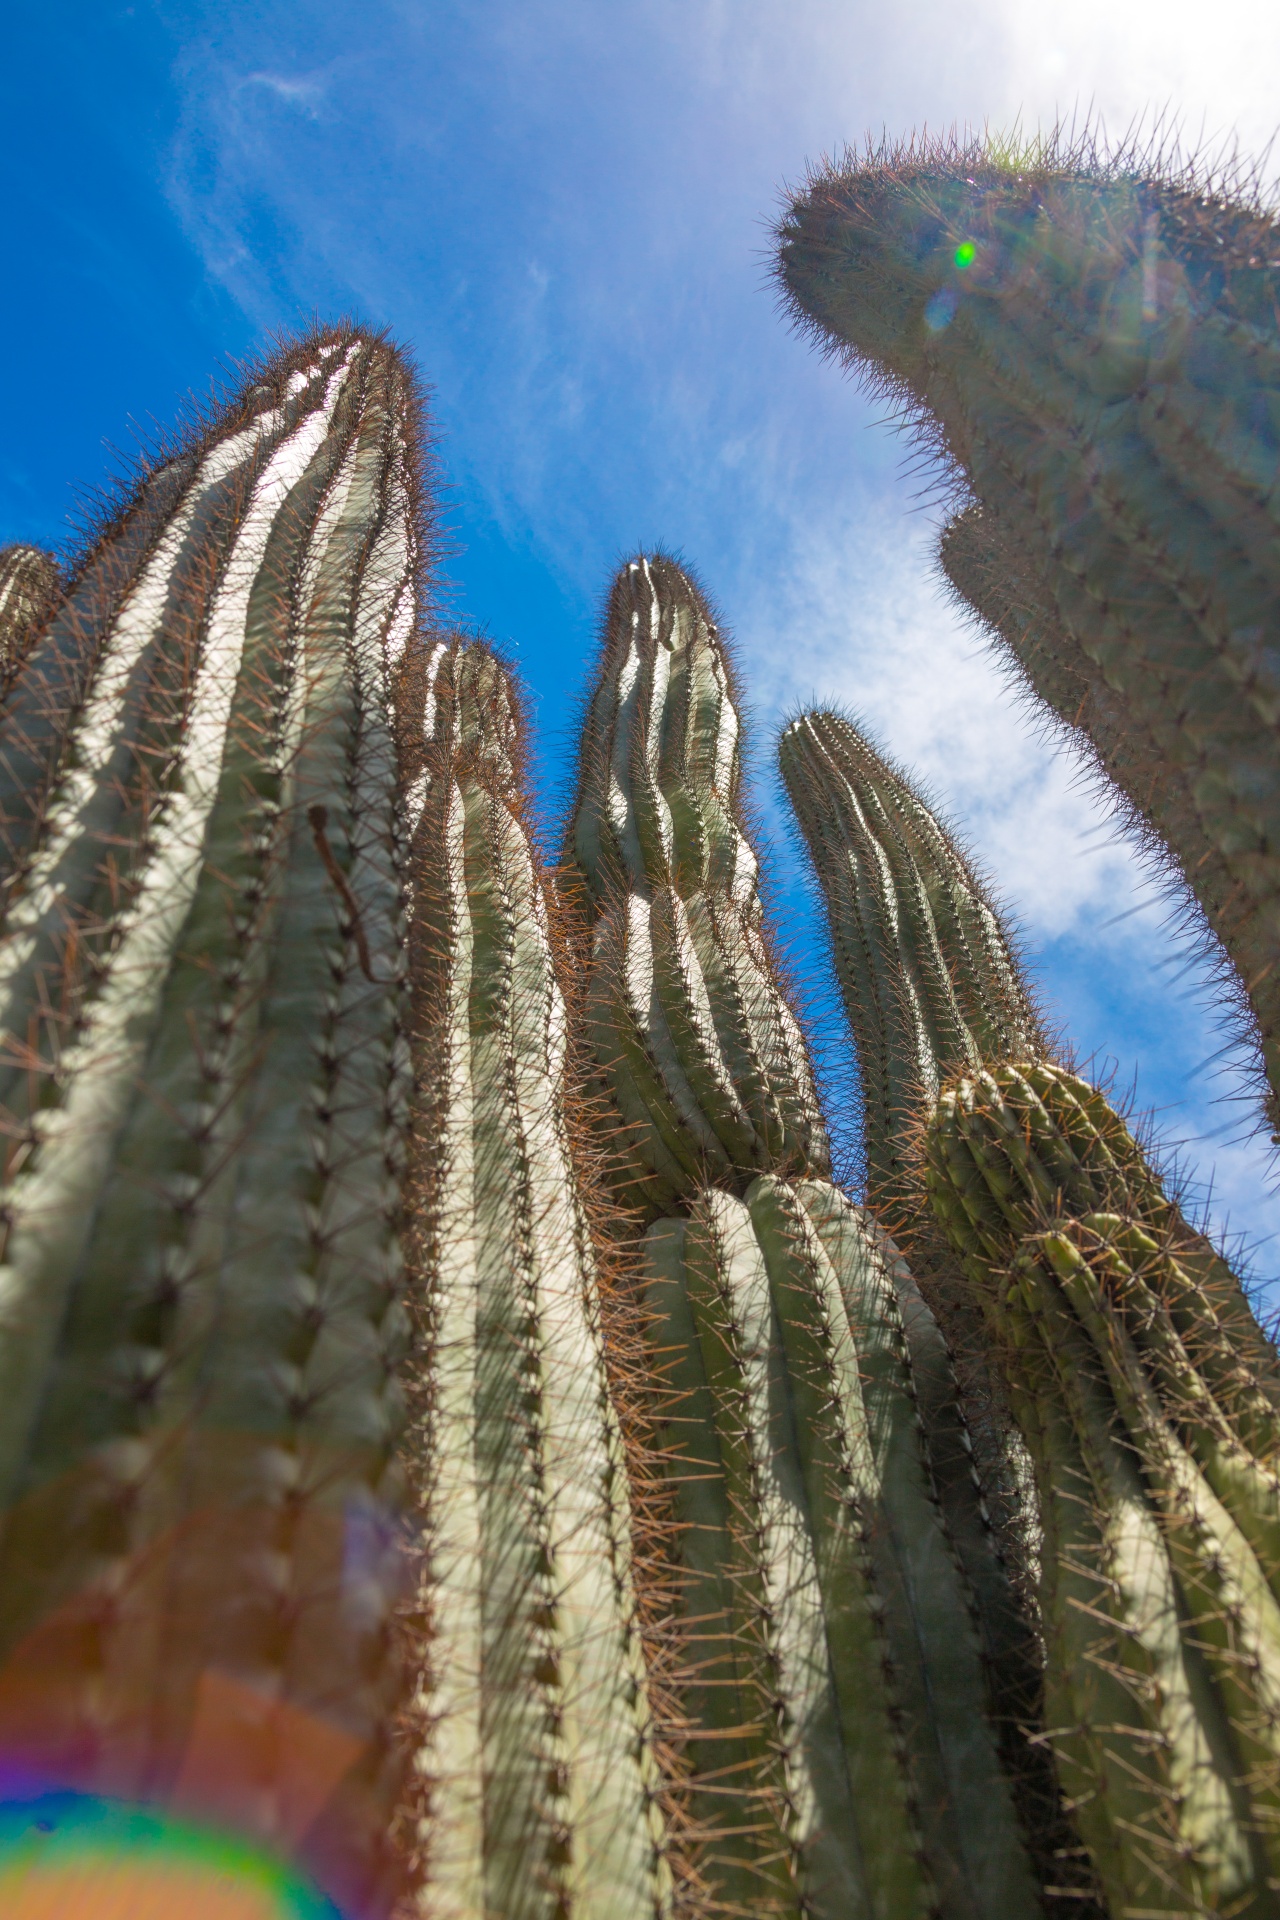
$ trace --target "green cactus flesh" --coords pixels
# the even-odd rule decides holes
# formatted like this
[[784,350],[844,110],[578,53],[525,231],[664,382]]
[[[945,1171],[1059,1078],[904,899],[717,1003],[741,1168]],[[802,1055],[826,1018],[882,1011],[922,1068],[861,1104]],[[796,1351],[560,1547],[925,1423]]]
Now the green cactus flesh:
[[593,943],[588,1018],[596,1057],[619,1109],[626,1137],[624,1182],[649,1214],[709,1181],[742,1189],[761,1171],[826,1172],[828,1152],[808,1057],[798,1023],[777,980],[759,895],[757,862],[741,817],[739,717],[725,646],[695,585],[671,560],[645,556],[620,571],[610,597],[603,664],[585,726],[569,849],[569,875],[581,896]]
[[61,574],[54,557],[39,547],[17,543],[0,548],[0,690],[12,681],[32,647],[61,590]]
[[[783,221],[779,270],[794,312],[829,344],[875,370],[963,469],[1004,555],[1012,555],[1038,606],[1029,643],[1011,622],[1007,582],[973,602],[1011,646],[1035,689],[1064,718],[1073,681],[1091,694],[1072,715],[1133,807],[1162,836],[1225,949],[1253,1006],[1273,1095],[1280,1078],[1280,767],[1275,639],[1280,610],[1280,367],[1274,218],[1197,188],[1048,152],[1006,160],[994,153],[919,148],[851,164],[812,181]],[[962,553],[957,584],[976,583]]]
[[10,866],[0,960],[6,1159],[0,1322],[0,1636],[0,1746],[64,1786],[197,1810],[306,1858],[334,1896],[373,1913],[391,1898],[387,1832],[398,1789],[392,1743],[400,1363],[403,1346],[398,1186],[408,1115],[400,845],[389,671],[414,623],[417,397],[393,349],[343,332],[290,348],[175,462],[151,474],[92,555],[28,661],[0,729],[0,774]]
[[669,1460],[682,1515],[690,1646],[687,1706],[697,1728],[693,1805],[707,1835],[701,1872],[730,1912],[883,1916],[1039,1914],[1041,1906],[991,1721],[981,1640],[970,1613],[978,1592],[951,1543],[942,1511],[969,1500],[985,1599],[1004,1579],[981,1521],[971,1472],[939,1504],[917,1401],[916,1365],[945,1368],[945,1354],[924,1304],[878,1231],[829,1183],[762,1177],[741,1197],[710,1189],[695,1197],[686,1216],[653,1223],[645,1237],[653,1367],[664,1383]]
[[595,1266],[566,1123],[566,1011],[555,968],[552,905],[523,811],[519,708],[508,674],[485,646],[440,643],[430,661],[425,765],[413,789],[415,897],[412,944],[424,1119],[419,1180],[430,1298],[424,1314],[426,1394],[412,1449],[423,1462],[428,1531],[421,1606],[428,1624],[428,1670],[422,1675],[419,1852],[424,1869],[423,1910],[431,1916],[648,1920],[665,1897],[655,1833],[648,1727],[631,1581],[627,1484],[605,1376]]
[[899,1188],[907,1172],[918,1114],[955,1066],[1039,1050],[1039,1026],[995,910],[968,863],[909,782],[840,714],[817,711],[801,715],[784,730],[779,745],[780,767],[810,853],[826,906],[838,978],[857,1044],[864,1092],[868,1173],[874,1192]]
[[1062,1776],[1115,1912],[1271,1914],[1280,1860],[1280,1367],[1231,1271],[1171,1204],[1125,1124],[1099,1092],[1061,1068],[1013,1063],[965,1075],[943,1090],[927,1132],[927,1178],[934,1205],[963,1261],[1003,1360],[1016,1412],[1035,1460],[1044,1528],[1042,1607],[1047,1645],[1048,1721]]

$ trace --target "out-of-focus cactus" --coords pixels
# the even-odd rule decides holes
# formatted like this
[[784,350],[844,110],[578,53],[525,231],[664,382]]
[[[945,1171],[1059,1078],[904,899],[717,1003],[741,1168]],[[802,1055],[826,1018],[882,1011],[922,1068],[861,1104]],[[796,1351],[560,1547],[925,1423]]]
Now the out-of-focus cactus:
[[982,511],[949,538],[943,553],[953,581],[1005,641],[1036,692],[1070,725],[1081,728],[1131,806],[1162,838],[1234,965],[1260,1031],[1273,1131],[1280,1128],[1280,689],[1275,664],[1280,604],[1280,233],[1273,215],[1193,179],[1165,178],[1136,159],[1058,150],[1051,141],[1022,154],[927,143],[855,157],[811,179],[791,203],[780,230],[779,275],[793,313],[831,349],[869,370],[967,479]]
[[0,548],[0,690],[7,686],[18,671],[61,591],[61,572],[53,556],[41,548],[17,542]]
[[624,1457],[603,1360],[600,1273],[586,1214],[573,1122],[565,1003],[557,977],[557,915],[525,817],[523,728],[511,675],[486,646],[452,641],[431,654],[425,696],[425,760],[409,790],[414,820],[414,907],[411,946],[421,1113],[414,1192],[419,1256],[431,1290],[422,1311],[421,1383],[411,1451],[420,1460],[429,1534],[419,1603],[428,1658],[417,1711],[423,1730],[416,1762],[422,1911],[437,1920],[517,1919],[646,1920],[666,1904],[650,1732],[633,1593],[630,1512]]
[[351,1912],[385,1912],[394,1896],[388,1833],[402,1782],[392,1734],[401,1671],[395,1649],[402,1357],[401,1197],[411,1078],[403,1016],[405,923],[392,668],[412,638],[424,526],[417,393],[405,362],[386,342],[342,329],[281,350],[182,452],[149,470],[87,557],[27,661],[0,725],[0,804],[6,860],[0,947],[0,1097],[4,1104],[3,1268],[0,1274],[0,1746],[5,1764],[60,1785],[210,1817],[300,1859]]
[[742,818],[739,720],[728,660],[715,623],[691,578],[666,557],[639,557],[619,572],[609,600],[602,667],[584,730],[568,854],[593,942],[589,1023],[596,1057],[626,1125],[619,1165],[631,1196],[649,1215],[708,1182],[742,1190],[760,1171],[827,1172],[829,1156],[805,1043],[771,957],[758,888],[758,866]]
[[1011,1396],[1036,1464],[1044,1533],[1041,1592],[1048,1654],[1048,1723],[1062,1775],[1115,1912],[1271,1914],[1280,1873],[1280,1368],[1232,1273],[1170,1203],[1129,1131],[1101,1094],[1074,1076],[1043,1062],[965,1074],[944,1090],[927,1131],[927,1185],[1003,1352]]

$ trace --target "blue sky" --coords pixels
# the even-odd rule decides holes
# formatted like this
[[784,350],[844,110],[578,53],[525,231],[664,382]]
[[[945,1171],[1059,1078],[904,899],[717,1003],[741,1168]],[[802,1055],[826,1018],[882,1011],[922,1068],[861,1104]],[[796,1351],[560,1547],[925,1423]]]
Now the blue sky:
[[785,329],[766,281],[767,230],[783,184],[842,142],[919,127],[1037,125],[1090,112],[1115,133],[1160,114],[1193,146],[1229,142],[1262,156],[1275,131],[1280,84],[1280,13],[1270,1],[1003,0],[887,6],[863,0],[398,0],[113,4],[11,0],[0,102],[11,291],[1,310],[7,431],[0,446],[0,538],[64,539],[77,494],[101,484],[117,449],[277,328],[342,311],[393,328],[430,380],[447,495],[449,604],[517,655],[535,700],[546,806],[562,794],[600,604],[612,567],[638,545],[662,544],[691,560],[730,625],[754,708],[755,776],[783,933],[807,979],[837,1116],[852,1111],[820,934],[772,777],[772,733],[785,711],[813,695],[853,705],[959,821],[1018,916],[1050,1014],[1148,1110],[1211,1201],[1215,1222],[1250,1237],[1259,1276],[1280,1274],[1280,1215],[1260,1143],[1246,1139],[1207,979],[1167,925],[1169,902],[1144,878],[1068,756],[1049,750],[939,592],[929,569],[936,522],[874,405]]

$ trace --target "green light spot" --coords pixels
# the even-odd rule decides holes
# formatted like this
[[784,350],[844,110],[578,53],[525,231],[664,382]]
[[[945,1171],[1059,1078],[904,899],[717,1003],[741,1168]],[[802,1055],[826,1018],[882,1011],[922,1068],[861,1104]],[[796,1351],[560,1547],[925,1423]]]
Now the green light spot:
[[965,241],[956,248],[954,258],[956,267],[961,270],[967,269],[973,262],[976,256],[977,249],[975,243]]

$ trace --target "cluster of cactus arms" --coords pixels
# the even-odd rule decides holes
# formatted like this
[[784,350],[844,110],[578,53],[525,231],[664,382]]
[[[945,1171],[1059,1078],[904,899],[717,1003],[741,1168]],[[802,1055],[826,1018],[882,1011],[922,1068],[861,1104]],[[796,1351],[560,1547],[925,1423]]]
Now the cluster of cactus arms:
[[0,692],[11,682],[34,643],[61,590],[61,572],[53,556],[39,547],[17,543],[0,548]]
[[1023,1785],[1009,1761],[1028,1702],[1001,1693],[999,1641],[1026,1631],[985,1520],[946,1351],[936,1323],[891,1243],[831,1182],[810,1069],[770,958],[752,851],[739,809],[739,722],[724,643],[696,587],[673,562],[648,556],[626,566],[611,592],[601,677],[589,712],[569,842],[569,880],[591,923],[590,1037],[627,1151],[616,1171],[622,1197],[644,1208],[643,1278],[660,1447],[673,1485],[680,1556],[693,1863],[683,1879],[713,1911],[799,1915],[1033,1915],[1042,1910]]
[[403,1006],[405,845],[400,829],[392,670],[414,631],[419,551],[419,398],[399,353],[378,339],[346,331],[306,339],[271,361],[185,449],[148,472],[88,557],[28,659],[0,722],[0,829],[5,851],[0,993],[4,1245],[0,1289],[0,1748],[6,1766],[80,1791],[165,1806],[227,1824],[307,1861],[319,1883],[354,1913],[387,1910],[394,1891],[389,1829],[401,1786],[396,1744],[400,1369],[405,1349],[399,1191],[412,1092]]
[[414,888],[410,946],[420,1087],[414,1187],[418,1269],[426,1276],[412,1453],[419,1461],[428,1532],[419,1603],[428,1630],[418,1706],[422,1737],[414,1756],[421,1911],[435,1919],[649,1920],[667,1904],[649,1720],[631,1574],[631,1525],[624,1451],[605,1376],[597,1256],[584,1203],[567,1097],[569,1028],[558,974],[557,909],[529,831],[520,704],[508,671],[486,645],[453,639],[436,643],[425,668],[424,759],[411,784]]
[[[929,1205],[987,1327],[987,1344],[1034,1470],[1039,1522],[1040,1609],[1045,1648],[1044,1727],[1112,1913],[1271,1914],[1280,1876],[1280,1366],[1232,1272],[1171,1202],[1124,1122],[1101,1093],[1048,1058],[1000,926],[958,851],[912,789],[837,715],[805,714],[782,737],[782,764],[827,898],[835,951],[868,1085],[868,1128],[884,1124],[873,1090],[914,1073],[914,1106],[894,1116],[903,1148],[893,1166],[903,1179],[913,1150]],[[897,1028],[875,1011],[886,1003],[898,1010]]]
[[947,575],[994,631],[1030,687],[1066,725],[1083,731],[1098,761],[1191,890],[1234,967],[1241,1006],[1260,1043],[1272,1130],[1280,1133],[1280,689],[1275,664],[1280,602],[1280,231],[1272,214],[1134,164],[1043,147],[1023,154],[922,144],[851,160],[813,178],[790,205],[780,232],[779,274],[793,313],[831,348],[871,371],[963,472],[974,500],[943,541]]
[[[781,736],[781,769],[817,871],[863,1080],[868,1204],[837,1185],[810,1055],[778,963],[744,805],[740,708],[727,644],[695,582],[667,556],[639,555],[613,581],[560,868],[540,856],[519,688],[488,643],[431,627],[432,513],[420,400],[407,359],[383,337],[341,326],[284,345],[138,483],[65,576],[34,548],[0,550],[0,1776],[225,1831],[286,1857],[354,1920],[1271,1920],[1280,1903],[1280,1363],[1229,1266],[1180,1213],[1120,1115],[1055,1057],[991,897],[925,799],[837,712],[804,713]],[[1280,870],[1275,861],[1278,368],[1273,225],[1177,187],[1053,159],[925,151],[884,157],[813,180],[786,218],[781,272],[796,309],[937,423],[973,494],[944,536],[944,567],[1061,723],[1083,731],[1145,832],[1169,846],[1230,955],[1280,1088]]]

